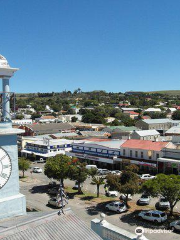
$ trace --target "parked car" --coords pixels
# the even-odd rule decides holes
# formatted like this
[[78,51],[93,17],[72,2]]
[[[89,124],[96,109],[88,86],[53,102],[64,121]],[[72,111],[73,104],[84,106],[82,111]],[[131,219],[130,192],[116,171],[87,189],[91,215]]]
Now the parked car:
[[[78,190],[78,182],[76,180],[74,187],[73,188],[74,190]],[[81,183],[80,185],[82,189],[83,185],[83,184]]]
[[168,200],[164,197],[161,197],[158,202],[158,207],[162,209],[165,209],[170,208],[170,204]]
[[107,210],[113,211],[119,213],[127,211],[127,207],[126,207],[125,203],[123,203],[116,201],[118,202],[113,202],[106,205],[105,208]]
[[[57,198],[53,197],[55,198],[51,198],[48,202],[48,205],[55,206],[53,207],[61,208],[62,207],[62,203],[61,200],[57,200]],[[65,201],[63,201],[63,208],[65,205]]]
[[56,195],[60,192],[59,191],[58,189],[54,187],[54,188],[48,190],[48,193],[51,195]]
[[138,204],[143,205],[148,205],[150,203],[150,199],[151,199],[149,195],[145,194],[142,194],[142,195],[138,201]]
[[141,180],[145,180],[154,179],[156,177],[149,174],[142,174],[141,178],[140,176]]
[[107,169],[102,169],[99,171],[99,175],[106,175],[111,172]]
[[166,213],[165,213],[161,211],[143,211],[139,213],[138,216],[142,219],[149,221],[151,221],[157,223],[165,222],[167,220],[167,216]]
[[98,168],[97,171],[98,174],[100,174],[100,172],[104,169]]
[[[121,194],[120,196],[120,200],[124,200],[125,202],[126,198],[125,194]],[[132,198],[131,194],[128,194],[128,200],[132,200]]]
[[116,191],[108,191],[107,194],[107,196],[112,197],[117,197],[118,196],[118,192]]
[[176,221],[174,221],[170,223],[170,227],[173,231],[178,230],[176,231],[180,231],[180,220]]
[[118,170],[114,170],[110,172],[111,174],[120,176],[122,172]]
[[42,173],[42,169],[39,167],[33,167],[33,172],[36,173]]

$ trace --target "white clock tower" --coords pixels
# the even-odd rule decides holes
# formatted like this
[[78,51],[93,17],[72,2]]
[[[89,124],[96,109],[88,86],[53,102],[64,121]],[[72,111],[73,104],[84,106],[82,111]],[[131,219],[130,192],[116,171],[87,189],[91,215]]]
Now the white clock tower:
[[19,69],[10,67],[5,57],[0,54],[0,77],[2,80],[2,111],[0,125],[0,219],[26,214],[26,201],[25,196],[19,193],[19,181],[18,158],[17,134],[23,133],[23,130],[17,129],[12,128],[11,116],[10,111],[10,96],[11,94],[9,86],[9,80],[14,74]]

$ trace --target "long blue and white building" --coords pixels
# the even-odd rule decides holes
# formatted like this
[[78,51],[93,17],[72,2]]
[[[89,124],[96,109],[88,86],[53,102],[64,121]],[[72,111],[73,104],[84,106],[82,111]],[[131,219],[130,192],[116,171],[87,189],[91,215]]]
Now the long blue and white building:
[[79,143],[72,143],[72,150],[66,152],[66,155],[79,158],[80,159],[82,159],[88,163],[97,165],[99,167],[107,168],[111,169],[119,167],[121,160],[122,162],[120,149],[121,145],[126,141],[124,140],[110,140],[108,141],[92,142],[88,141]]

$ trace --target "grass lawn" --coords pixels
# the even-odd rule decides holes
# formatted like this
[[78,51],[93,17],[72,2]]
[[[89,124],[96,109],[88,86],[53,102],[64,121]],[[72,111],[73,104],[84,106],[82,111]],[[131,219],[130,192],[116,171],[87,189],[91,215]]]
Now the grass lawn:
[[65,187],[65,191],[67,192],[71,199],[71,196],[75,196],[82,200],[87,201],[91,201],[99,203],[100,202],[114,201],[117,200],[117,201],[120,199],[112,197],[108,197],[104,195],[100,195],[98,199],[97,196],[97,194],[90,193],[84,190],[83,193],[84,194],[78,194],[77,190],[75,190],[70,187]]

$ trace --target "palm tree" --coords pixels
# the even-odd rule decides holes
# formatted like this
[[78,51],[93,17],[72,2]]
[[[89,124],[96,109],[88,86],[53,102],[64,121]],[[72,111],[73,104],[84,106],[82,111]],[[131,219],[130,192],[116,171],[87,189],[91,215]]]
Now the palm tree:
[[97,199],[99,196],[99,189],[100,185],[105,184],[104,179],[103,177],[93,177],[92,180],[91,184],[97,185]]

